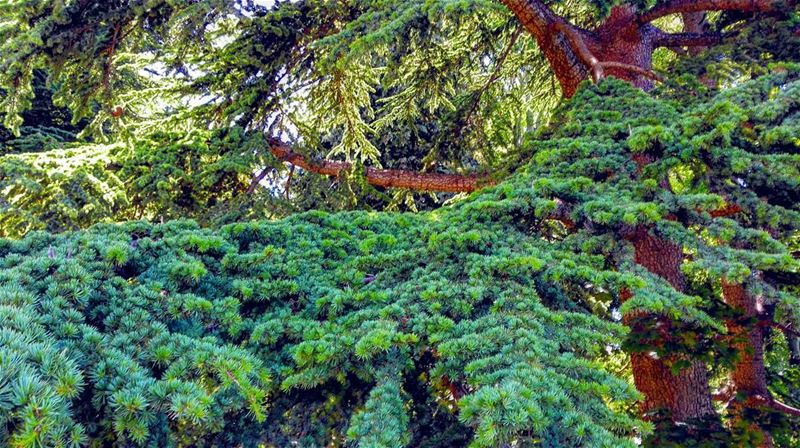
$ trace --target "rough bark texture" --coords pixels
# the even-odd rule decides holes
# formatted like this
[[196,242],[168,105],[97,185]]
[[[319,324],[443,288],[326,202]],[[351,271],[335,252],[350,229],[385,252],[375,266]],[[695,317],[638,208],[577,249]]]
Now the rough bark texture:
[[[403,170],[381,169],[366,167],[364,174],[367,182],[372,185],[389,188],[403,188],[424,191],[451,192],[471,192],[483,186],[490,185],[494,183],[491,179],[478,176],[437,173],[421,173]],[[284,161],[308,171],[329,176],[337,176],[351,167],[351,163],[325,160],[319,162],[311,161],[302,155],[292,151],[291,147],[275,142],[269,147],[272,154],[280,160]]]
[[[674,375],[667,360],[648,353],[634,353],[632,357],[632,367],[636,388],[646,396],[641,409],[645,416],[660,410],[667,411],[674,422],[706,421],[716,419],[708,383],[708,374],[702,362],[696,362]],[[685,286],[685,280],[680,269],[683,259],[683,255],[681,247],[656,236],[651,233],[644,227],[640,227],[629,237],[635,251],[635,261],[650,272],[665,279],[677,290],[682,291]],[[669,323],[664,319],[657,316],[648,316],[664,333],[664,337],[669,337]]]
[[[731,371],[731,380],[736,392],[742,399],[732,404],[730,411],[734,414],[736,420],[741,419],[744,411],[749,407],[760,407],[762,399],[769,399],[770,395],[767,380],[767,374],[764,362],[764,327],[757,324],[758,318],[762,311],[756,297],[751,296],[742,284],[733,284],[723,280],[722,285],[723,296],[726,303],[742,314],[740,318],[727,320],[726,325],[730,334],[735,340],[734,346],[738,353],[738,358]],[[749,423],[750,430],[761,434],[761,447],[773,447],[769,433],[761,429],[754,423]]]
[[579,84],[589,76],[590,70],[575,53],[564,34],[558,31],[558,23],[564,21],[538,0],[501,0],[517,18],[522,26],[534,37],[538,45],[547,59],[559,82],[563,93],[565,97],[571,97],[575,92]]
[[[746,12],[776,12],[797,4],[797,0],[676,0],[662,3],[651,9],[640,12],[633,5],[624,4],[614,7],[604,22],[594,30],[586,30],[571,24],[551,11],[546,4],[539,0],[501,0],[514,14],[523,26],[535,39],[551,66],[560,84],[565,97],[572,97],[579,84],[591,74],[595,81],[607,74],[628,81],[637,86],[646,89],[651,88],[656,77],[652,75],[652,55],[655,48],[668,47],[678,51],[696,54],[704,48],[720,42],[721,36],[705,33],[705,11],[736,10]],[[668,34],[652,25],[652,21],[670,14],[681,14],[684,21],[684,33]]]
[[[613,8],[609,16],[603,24],[596,29],[594,33],[595,37],[589,45],[593,53],[597,55],[601,61],[609,61],[618,62],[643,69],[648,71],[652,69],[652,55],[655,48],[654,42],[659,33],[657,29],[649,24],[639,25],[635,20],[636,12],[634,8],[629,6],[618,6]],[[649,89],[653,87],[653,80],[632,71],[612,67],[607,70],[607,74],[630,82],[634,85],[643,89]]]
[[636,9],[629,5],[621,5],[613,8],[608,18],[594,30],[587,30],[573,25],[554,13],[540,0],[501,0],[513,12],[525,29],[533,36],[552,68],[565,97],[572,97],[580,83],[591,76],[595,82],[607,75],[612,75],[648,90],[659,77],[652,73],[652,55],[655,48],[660,47],[678,48],[709,45],[719,42],[719,36],[705,34],[698,30],[676,34],[665,33],[646,21],[641,21]]
[[[692,33],[696,35],[701,35],[706,32],[706,12],[687,12],[681,14],[685,34],[686,33]],[[698,46],[689,48],[688,53],[694,56],[706,49],[706,46]]]
[[673,0],[661,4],[639,15],[638,21],[641,23],[648,23],[665,16],[673,14],[680,14],[697,12],[735,10],[745,12],[766,12],[779,11],[785,8],[797,4],[797,0]]

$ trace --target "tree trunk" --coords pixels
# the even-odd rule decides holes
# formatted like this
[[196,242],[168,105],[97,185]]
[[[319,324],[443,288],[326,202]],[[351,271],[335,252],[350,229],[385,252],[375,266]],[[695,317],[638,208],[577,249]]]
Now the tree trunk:
[[[708,375],[703,362],[694,362],[688,367],[675,374],[671,370],[669,358],[662,358],[650,353],[635,353],[631,355],[634,379],[637,389],[646,396],[642,406],[642,411],[646,418],[659,411],[665,411],[673,422],[680,422],[689,425],[693,423],[716,421],[717,417],[713,407],[708,382]],[[635,261],[650,272],[667,280],[676,290],[681,291],[685,289],[685,280],[680,269],[683,259],[682,247],[654,235],[644,227],[639,227],[630,238],[635,250]],[[652,315],[646,315],[663,334],[665,338],[671,337],[669,330],[669,322],[663,317]]]
[[[595,30],[594,34],[595,38],[588,43],[590,50],[602,61],[611,61],[625,64],[648,71],[652,70],[652,56],[655,48],[654,43],[659,30],[649,24],[639,25],[635,20],[636,10],[631,6],[616,6],[602,25]],[[653,80],[627,69],[611,67],[606,70],[606,74],[629,82],[637,87],[647,90],[653,88]]]
[[[718,43],[721,36],[704,34],[703,14],[707,11],[740,10],[745,11],[778,11],[784,3],[778,0],[667,0],[646,11],[639,11],[629,3],[615,6],[605,21],[594,30],[586,30],[571,24],[556,14],[541,0],[501,0],[514,14],[539,45],[561,86],[563,95],[568,98],[574,95],[579,85],[590,75],[597,81],[608,73],[643,89],[653,88],[652,56],[656,47],[667,47],[683,53],[683,48],[702,47]],[[698,423],[721,426],[713,405],[708,383],[708,374],[703,362],[694,362],[676,374],[672,373],[671,365],[675,355],[658,356],[650,353],[635,353],[631,356],[634,379],[637,389],[645,395],[641,410],[646,418],[664,410],[673,423],[685,423],[690,432],[694,429],[707,431],[715,428],[691,426]],[[685,280],[680,268],[683,260],[682,247],[653,234],[648,229],[641,226],[628,237],[635,250],[635,262],[652,273],[665,279],[678,291],[685,290]],[[763,332],[745,337],[746,344],[759,348],[741,360],[741,371],[735,373],[735,380],[755,392],[767,386],[763,381]],[[672,338],[669,319],[653,314],[626,315],[626,324],[633,326],[653,326],[662,334],[665,342]],[[682,14],[685,26],[684,33],[669,34],[653,26],[652,21],[670,14]],[[795,0],[783,0],[793,5]],[[637,161],[640,166],[648,161]],[[746,329],[733,328],[738,332]]]
[[[742,422],[745,418],[744,413],[749,408],[759,408],[763,400],[770,397],[764,360],[764,336],[765,329],[757,323],[760,312],[757,298],[748,294],[744,286],[740,284],[732,284],[723,280],[722,285],[723,296],[726,303],[736,310],[742,313],[741,317],[726,320],[726,325],[730,334],[734,339],[734,346],[737,351],[738,356],[731,373],[731,379],[738,396],[729,409],[734,416],[734,421]],[[745,426],[759,435],[761,447],[773,447],[770,435],[753,422],[744,422]]]

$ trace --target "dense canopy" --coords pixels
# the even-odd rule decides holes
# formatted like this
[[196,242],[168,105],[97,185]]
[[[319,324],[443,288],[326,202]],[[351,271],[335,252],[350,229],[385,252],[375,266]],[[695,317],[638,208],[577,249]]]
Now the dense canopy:
[[0,6],[0,108],[7,129],[0,131],[0,267],[0,446],[274,446],[449,447],[798,446],[800,434],[800,10],[792,0],[704,1],[376,0],[265,2],[223,0],[75,1],[16,0]]

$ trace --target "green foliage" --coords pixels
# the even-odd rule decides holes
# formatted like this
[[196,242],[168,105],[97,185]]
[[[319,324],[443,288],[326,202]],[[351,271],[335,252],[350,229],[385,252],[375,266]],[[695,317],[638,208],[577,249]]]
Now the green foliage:
[[19,236],[33,230],[63,231],[87,227],[97,222],[147,218],[153,220],[192,217],[204,223],[234,220],[256,215],[270,204],[279,204],[266,188],[248,192],[255,167],[278,164],[271,155],[265,156],[256,152],[267,143],[254,133],[246,135],[239,127],[222,130],[190,133],[157,133],[130,146],[122,144],[106,145],[74,144],[63,149],[6,155],[0,158],[0,190],[4,191],[0,204],[0,236]]
[[[728,428],[708,426],[691,432],[667,419],[645,424],[634,409],[639,396],[623,367],[630,353],[655,354],[675,371],[699,359],[721,378],[739,355],[722,322],[737,313],[720,302],[720,279],[743,283],[779,320],[797,329],[800,232],[800,79],[797,50],[796,13],[747,21],[732,13],[710,17],[713,30],[739,29],[739,37],[695,59],[660,58],[677,75],[649,95],[612,79],[582,90],[562,104],[544,57],[500,3],[486,0],[320,1],[279,2],[270,8],[240,1],[19,2],[0,5],[0,108],[7,131],[0,134],[0,236],[18,238],[0,240],[0,444],[15,446],[467,446],[620,446],[680,444],[686,446],[756,441],[747,423],[755,421],[771,431],[778,446],[797,445],[797,423],[759,410]],[[362,175],[367,165],[416,170],[475,171],[516,170],[506,181],[439,209],[441,197],[381,192],[364,184]],[[634,234],[652,234],[682,248],[687,287],[680,291],[638,265],[629,241]],[[268,154],[266,135],[291,142],[311,161],[327,155],[354,162],[354,168],[335,180],[292,171]],[[798,404],[797,366],[786,362],[787,353],[800,359],[800,343],[773,335],[767,359],[773,393],[791,404]],[[590,26],[619,1],[551,1],[558,11]],[[414,214],[308,212],[270,221],[297,209],[418,208],[435,210]],[[672,329],[669,336],[636,315],[655,314]]]
[[[385,2],[357,1],[344,4],[326,1],[279,2],[270,8],[244,2],[184,1],[67,3],[59,6],[24,1],[0,9],[3,99],[1,112],[10,130],[25,133],[22,115],[32,98],[31,77],[45,68],[56,104],[70,108],[72,121],[81,120],[81,137],[99,143],[114,142],[142,148],[149,144],[150,157],[159,157],[165,133],[175,140],[192,139],[194,130],[227,128],[233,125],[293,143],[310,158],[335,157],[367,165],[416,170],[438,170],[455,172],[496,170],[503,154],[516,148],[528,130],[544,123],[559,99],[558,88],[542,54],[500,3],[484,0],[453,0]],[[362,185],[358,169],[335,181],[321,180],[304,172],[292,173],[294,195],[284,194],[294,206],[287,210],[372,208],[431,209],[449,197],[399,194],[395,200]],[[269,165],[271,178],[283,186],[288,173],[284,166],[254,163],[248,168],[252,173]],[[574,12],[587,10],[583,2],[567,1],[562,9]],[[263,159],[267,151],[263,146],[254,159]]]
[[[531,161],[505,182],[437,211],[413,214],[307,212],[278,221],[242,222],[211,231],[191,222],[102,224],[85,231],[59,234],[32,232],[20,240],[0,240],[0,291],[2,319],[2,396],[6,417],[4,440],[22,446],[68,440],[166,446],[256,444],[319,446],[331,443],[376,446],[634,446],[632,436],[647,437],[654,427],[636,419],[631,411],[640,394],[613,367],[630,352],[655,352],[678,370],[687,357],[708,360],[715,373],[723,373],[734,354],[721,323],[732,312],[719,302],[719,278],[743,281],[785,320],[796,322],[798,298],[790,280],[800,267],[791,254],[798,235],[798,159],[784,144],[768,138],[777,128],[795,129],[800,108],[800,81],[795,67],[779,66],[770,74],[695,103],[673,101],[677,86],[651,96],[613,79],[583,90],[559,109],[552,126],[527,139]],[[641,228],[682,245],[687,256],[682,266],[692,284],[681,293],[635,264],[627,235]],[[673,322],[674,338],[651,344],[647,326],[630,333],[620,322],[621,314],[654,312]],[[711,214],[732,200],[744,210],[728,218]],[[630,155],[656,155],[652,164],[640,168]],[[776,440],[793,440],[790,431],[775,423]],[[657,186],[678,177],[682,188],[670,192]],[[20,395],[26,386],[37,392],[35,400]],[[657,426],[659,437],[677,429]],[[622,290],[633,296],[621,305]]]

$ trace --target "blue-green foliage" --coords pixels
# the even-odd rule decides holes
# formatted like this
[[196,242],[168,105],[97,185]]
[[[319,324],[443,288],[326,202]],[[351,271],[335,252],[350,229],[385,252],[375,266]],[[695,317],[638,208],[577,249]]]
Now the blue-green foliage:
[[[154,226],[141,223],[96,226],[91,231],[55,236],[35,232],[20,242],[3,241],[3,304],[16,313],[42,319],[50,334],[42,343],[54,357],[69,363],[75,384],[92,383],[91,396],[71,403],[71,415],[99,415],[94,430],[78,429],[89,437],[109,436],[138,443],[157,443],[167,424],[172,441],[234,443],[240,435],[225,429],[226,422],[244,420],[254,428],[268,414],[272,425],[279,425],[282,417],[271,413],[270,398],[299,389],[325,389],[336,383],[369,391],[363,410],[355,403],[340,404],[354,420],[333,421],[325,437],[345,432],[365,446],[396,446],[409,440],[409,419],[401,386],[405,374],[420,357],[431,357],[431,377],[445,375],[481,391],[463,400],[465,424],[478,424],[482,447],[528,435],[531,424],[555,438],[582,437],[611,445],[638,423],[623,415],[609,411],[604,400],[627,401],[637,396],[630,385],[616,378],[591,359],[623,333],[619,326],[582,313],[550,310],[542,304],[534,283],[537,274],[560,265],[539,238],[504,224],[479,223],[490,217],[467,211],[415,216],[358,213],[335,215],[308,213],[277,223],[236,224],[214,234],[186,221]],[[29,376],[51,385],[69,417],[69,401],[40,360],[31,359]],[[27,434],[21,420],[27,402],[11,401],[12,438]],[[5,324],[9,338],[28,339],[29,328]],[[558,331],[562,325],[572,325],[576,333],[569,337]],[[300,441],[304,446],[325,443],[309,437]],[[502,393],[525,386],[527,394]],[[493,406],[476,405],[483,400],[492,400]],[[531,396],[544,402],[532,405]]]
[[[797,274],[799,264],[790,254],[800,226],[797,141],[781,136],[798,135],[800,85],[796,68],[777,67],[772,74],[730,90],[703,104],[661,100],[612,79],[581,91],[559,111],[553,127],[529,139],[530,162],[507,181],[481,191],[455,206],[418,214],[308,212],[281,221],[232,224],[218,230],[203,229],[192,222],[102,224],[85,231],[55,235],[34,231],[21,240],[0,240],[0,406],[4,420],[0,440],[16,446],[56,445],[91,441],[149,446],[320,445],[350,443],[365,447],[430,446],[634,446],[634,436],[646,436],[651,427],[631,416],[632,403],[640,397],[629,380],[612,369],[626,351],[651,350],[678,366],[689,356],[712,361],[715,337],[723,332],[717,287],[721,277],[744,282],[774,306],[779,320],[796,320],[797,301],[777,274]],[[635,264],[627,237],[638,228],[682,245],[691,286],[681,293]],[[614,311],[658,313],[673,320],[677,339],[654,347],[643,334],[631,339]],[[714,217],[715,212],[733,202],[743,209],[737,215]],[[633,153],[657,160],[649,165],[637,164]],[[620,307],[622,290],[631,291],[633,297]]]

